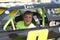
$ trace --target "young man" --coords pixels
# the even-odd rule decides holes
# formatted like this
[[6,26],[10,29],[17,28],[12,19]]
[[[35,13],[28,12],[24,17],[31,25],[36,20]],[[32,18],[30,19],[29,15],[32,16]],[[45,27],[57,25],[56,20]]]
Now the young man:
[[23,15],[23,21],[21,21],[17,22],[16,27],[18,29],[23,29],[28,28],[32,28],[37,27],[32,23],[32,19],[33,15],[31,11],[26,11]]

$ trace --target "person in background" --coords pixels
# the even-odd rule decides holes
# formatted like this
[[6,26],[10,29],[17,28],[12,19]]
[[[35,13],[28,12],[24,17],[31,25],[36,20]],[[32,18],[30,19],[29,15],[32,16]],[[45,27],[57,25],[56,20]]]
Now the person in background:
[[36,26],[32,23],[33,13],[30,11],[26,11],[23,15],[23,21],[20,21],[16,23],[16,28],[19,29],[31,28],[35,28]]

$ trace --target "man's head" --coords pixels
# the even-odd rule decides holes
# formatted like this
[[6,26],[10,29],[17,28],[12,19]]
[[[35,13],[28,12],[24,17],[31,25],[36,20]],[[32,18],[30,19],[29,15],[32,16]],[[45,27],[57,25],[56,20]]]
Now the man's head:
[[26,11],[23,15],[24,22],[26,26],[27,26],[31,23],[33,15],[31,11]]

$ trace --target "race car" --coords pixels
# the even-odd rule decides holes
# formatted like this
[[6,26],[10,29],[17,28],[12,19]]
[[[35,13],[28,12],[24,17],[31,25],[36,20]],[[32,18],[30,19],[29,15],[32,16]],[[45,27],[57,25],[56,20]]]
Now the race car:
[[[13,6],[8,8],[6,7],[0,7],[0,28],[1,26],[0,30],[1,28],[0,33],[0,40],[47,40],[52,38],[56,40],[60,40],[58,39],[60,36],[60,5],[58,4],[31,4],[27,5],[29,4],[23,4],[25,5],[17,6]],[[14,21],[18,22],[18,21],[23,19],[21,18],[20,18],[25,11],[27,11],[28,10],[33,12],[33,17],[34,15],[33,19],[33,23],[36,25],[36,28],[32,28],[22,29],[17,30],[15,26],[16,26],[14,23]],[[37,21],[36,22],[36,20],[37,20]]]

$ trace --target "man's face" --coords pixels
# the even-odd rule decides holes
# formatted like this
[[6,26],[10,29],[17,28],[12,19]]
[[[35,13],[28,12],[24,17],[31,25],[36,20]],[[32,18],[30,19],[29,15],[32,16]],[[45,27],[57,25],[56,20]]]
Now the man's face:
[[32,19],[32,14],[25,14],[23,17],[25,25],[27,26],[31,23]]

